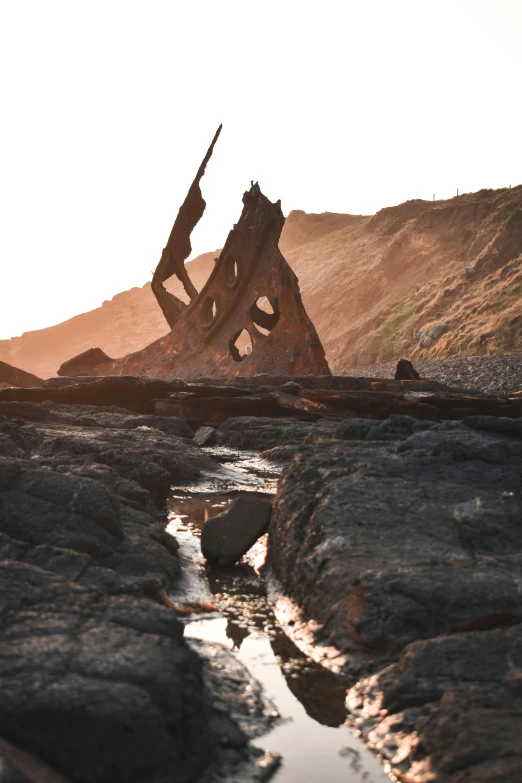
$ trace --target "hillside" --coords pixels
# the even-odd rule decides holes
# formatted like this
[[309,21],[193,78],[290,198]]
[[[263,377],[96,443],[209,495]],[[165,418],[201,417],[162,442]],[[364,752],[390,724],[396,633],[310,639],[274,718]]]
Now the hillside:
[[[415,200],[382,210],[373,216],[355,216],[326,213],[314,216],[297,210],[289,214],[279,246],[299,278],[304,303],[323,342],[332,371],[340,373],[351,367],[386,361],[405,355],[424,360],[522,351],[522,185],[511,189],[485,190],[438,202]],[[119,294],[99,308],[52,327],[0,342],[0,360],[42,377],[52,376],[63,361],[89,348],[98,346],[114,358],[142,348],[168,331],[167,326],[148,284]],[[217,251],[203,255],[190,262],[189,269],[196,288],[201,289],[212,268]],[[180,283],[170,280],[168,289],[183,298]]]
[[[22,369],[33,372],[41,377],[52,377],[63,362],[92,347],[101,347],[109,356],[116,358],[142,348],[168,332],[168,326],[151,290],[150,282],[141,287],[136,287],[118,294],[98,308],[51,327],[26,333],[10,340],[0,340],[0,359]],[[219,250],[198,257],[191,265],[191,276],[196,287],[200,290],[209,275]],[[166,285],[167,289],[184,300],[189,301],[179,281],[170,279]]]

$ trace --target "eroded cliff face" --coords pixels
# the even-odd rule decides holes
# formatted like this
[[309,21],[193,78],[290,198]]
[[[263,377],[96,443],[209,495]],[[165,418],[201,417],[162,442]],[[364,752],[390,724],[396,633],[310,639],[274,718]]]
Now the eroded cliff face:
[[[439,202],[412,201],[379,211],[375,216],[355,216],[327,213],[313,216],[300,211],[291,212],[284,225],[279,248],[298,277],[304,305],[317,330],[332,371],[340,374],[349,368],[406,355],[419,359],[519,351],[522,347],[522,186],[494,191],[486,190]],[[92,347],[99,347],[111,357],[120,357],[143,348],[168,333],[168,327],[148,285],[121,293],[95,310],[48,329],[31,332],[0,343],[0,359],[42,377],[54,376],[61,363]],[[189,262],[190,277],[199,291],[211,273],[218,250]],[[180,282],[171,278],[165,286],[171,293],[188,303]]]
[[522,349],[522,190],[521,186],[510,189],[479,192],[440,202],[411,201],[396,207],[382,210],[373,217],[346,218],[346,225],[292,247],[285,244],[299,235],[294,222],[309,224],[318,216],[290,215],[282,241],[282,251],[299,278],[304,302],[321,338],[332,372],[341,373],[354,366],[395,359],[408,354],[417,360],[511,352]]

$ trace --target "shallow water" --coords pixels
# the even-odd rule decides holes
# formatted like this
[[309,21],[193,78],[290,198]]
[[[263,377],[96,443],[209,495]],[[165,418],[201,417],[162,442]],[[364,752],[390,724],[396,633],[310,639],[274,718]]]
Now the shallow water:
[[[284,762],[271,779],[273,783],[390,783],[380,761],[344,723],[346,716],[344,705],[346,687],[332,673],[303,655],[278,625],[267,598],[264,583],[258,572],[264,561],[267,542],[261,538],[239,565],[232,568],[209,568],[201,556],[199,538],[201,528],[208,518],[224,511],[235,499],[237,492],[209,492],[208,484],[201,484],[199,493],[175,491],[171,499],[168,531],[175,535],[179,543],[184,576],[170,595],[175,602],[211,601],[220,611],[186,620],[185,637],[221,643],[235,654],[263,686],[282,718],[271,731],[255,740],[253,744],[282,755]],[[273,471],[264,476],[265,468],[250,457],[246,473],[262,480],[249,483],[250,490],[274,491],[277,474]],[[226,465],[234,472],[238,463]],[[247,482],[240,482],[242,492]]]

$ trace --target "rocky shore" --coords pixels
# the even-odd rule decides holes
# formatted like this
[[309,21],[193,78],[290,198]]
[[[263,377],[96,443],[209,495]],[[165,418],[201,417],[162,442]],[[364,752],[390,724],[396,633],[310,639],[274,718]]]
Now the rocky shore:
[[0,415],[0,578],[2,583],[0,663],[1,667],[0,732],[4,762],[1,781],[42,781],[86,781],[182,781],[231,779],[239,767],[238,780],[257,780],[268,762],[262,752],[248,747],[248,739],[267,727],[263,698],[254,680],[224,651],[195,649],[184,641],[183,624],[169,605],[168,590],[181,571],[176,540],[165,532],[165,500],[172,484],[194,483],[203,475],[219,475],[222,468],[190,443],[193,435],[185,421],[141,416],[120,408],[5,402]]
[[[522,389],[522,354],[513,354],[509,355],[500,355],[452,358],[443,360],[415,361],[415,367],[423,378],[427,378],[444,383],[456,388],[467,389],[474,389],[489,394],[514,392]],[[395,374],[396,364],[391,363],[352,367],[346,371],[347,375],[366,377],[393,378]]]
[[522,752],[519,741],[522,725],[519,680],[522,675],[521,595],[522,535],[522,430],[519,420],[485,417],[436,424],[405,417],[393,417],[381,423],[364,420],[343,421],[330,439],[301,447],[282,478],[274,504],[271,550],[273,568],[294,608],[285,618],[295,641],[322,656],[324,663],[353,684],[348,694],[349,719],[381,754],[401,781],[446,783],[515,781],[522,778]]
[[[0,390],[0,544],[2,551],[0,743],[4,760],[2,783],[34,783],[46,774],[50,783],[124,781],[232,783],[267,780],[277,761],[248,743],[274,720],[259,685],[225,649],[185,640],[183,625],[168,594],[182,572],[177,541],[165,532],[165,502],[171,487],[192,486],[202,480],[227,478],[229,469],[199,446],[254,452],[285,467],[272,508],[268,571],[275,579],[275,603],[279,620],[295,644],[334,673],[347,694],[347,720],[380,754],[402,783],[514,783],[522,778],[521,730],[522,629],[522,434],[518,398],[473,396],[417,381],[368,383],[332,378],[323,390],[319,381],[262,378],[236,385],[162,383],[143,379],[61,379],[35,389]],[[232,416],[234,406],[253,411],[258,415]],[[466,415],[491,408],[498,415]],[[411,411],[419,416],[392,413],[395,409]],[[189,410],[188,420],[172,413]]]

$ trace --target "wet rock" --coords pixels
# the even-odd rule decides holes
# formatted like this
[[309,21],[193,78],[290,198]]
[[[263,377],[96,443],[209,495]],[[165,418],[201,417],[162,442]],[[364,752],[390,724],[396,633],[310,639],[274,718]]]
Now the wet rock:
[[36,422],[45,421],[65,424],[81,427],[92,427],[116,429],[128,429],[147,428],[159,430],[166,433],[189,439],[193,439],[193,432],[184,419],[173,417],[162,417],[151,414],[137,415],[131,411],[117,406],[96,406],[57,404],[50,401],[39,403],[23,401],[0,402],[0,414],[11,417],[17,417]]
[[271,501],[267,499],[243,495],[234,502],[228,511],[223,514],[213,517],[206,522],[201,532],[201,548],[203,556],[208,560],[223,565],[233,565],[250,549],[260,536],[267,532],[271,515]]
[[518,740],[522,726],[520,703],[522,675],[522,612],[520,608],[522,551],[521,508],[522,433],[517,420],[473,417],[463,422],[428,423],[397,416],[386,422],[346,421],[338,429],[350,442],[322,442],[300,448],[284,475],[274,501],[270,556],[284,593],[300,608],[294,619],[295,637],[302,645],[311,639],[324,650],[324,662],[354,679],[363,678],[349,693],[348,707],[362,735],[384,755],[395,775],[407,780],[467,783],[517,780],[522,763]]
[[381,422],[368,419],[354,419],[346,420],[339,424],[334,432],[334,438],[340,440],[396,441],[404,440],[414,433],[428,430],[435,426],[435,422],[418,420],[412,417],[399,415],[393,415]]
[[20,420],[12,421],[0,415],[0,456],[27,457],[31,455],[43,441],[43,438],[36,428],[30,425],[26,427],[25,422]]
[[192,780],[209,761],[215,741],[210,733],[199,659],[183,641],[183,627],[172,612],[143,599],[109,596],[73,584],[42,569],[12,562],[1,564],[2,603],[0,657],[2,669],[2,697],[0,701],[0,735],[80,783],[139,780]]
[[200,426],[194,434],[194,441],[197,445],[201,447],[206,446],[210,446],[215,445],[216,441],[216,432],[215,428],[207,426]]
[[38,403],[19,401],[8,401],[4,402],[0,402],[0,414],[8,417],[24,419],[31,421],[50,421],[50,415],[49,410],[44,406]]
[[[247,744],[256,724],[260,730],[267,723],[247,676],[238,662],[221,689],[218,680],[202,676],[202,659],[184,642],[182,625],[170,607],[162,606],[168,588],[179,575],[178,542],[165,532],[161,509],[172,482],[196,481],[201,472],[219,472],[220,468],[196,448],[175,436],[149,429],[145,423],[130,429],[77,424],[90,411],[58,410],[52,405],[35,405],[51,413],[51,421],[39,418],[29,425],[17,418],[0,415],[0,455],[0,482],[0,666],[2,673],[2,694],[0,698],[0,736],[51,769],[54,776],[64,775],[78,783],[191,781],[212,774],[215,780],[262,780],[265,767],[278,762]],[[133,416],[127,410],[94,411],[101,416]],[[243,705],[239,682],[249,686],[252,698]],[[75,425],[52,421],[52,415],[75,417]],[[23,777],[13,768],[6,779],[22,783]],[[230,654],[222,650],[221,663]]]
[[283,418],[274,419],[266,417],[246,417],[232,417],[219,427],[216,438],[217,445],[238,449],[251,450],[265,450],[280,446],[297,445],[302,444],[309,435],[320,433],[331,435],[340,421],[336,420],[323,420],[315,423]]
[[268,462],[277,463],[282,463],[282,464],[290,462],[293,458],[298,449],[298,445],[286,445],[282,446],[278,446],[261,452],[260,457]]
[[138,431],[134,430],[66,428],[51,427],[45,430],[45,437],[39,456],[41,463],[50,467],[91,465],[96,463],[111,467],[123,478],[135,481],[150,492],[158,503],[162,503],[172,484],[190,483],[198,479],[202,470],[213,471],[216,465],[197,449],[171,435],[153,430]]
[[[105,569],[113,570],[125,578],[153,579],[157,590],[162,584],[167,585],[179,572],[176,542],[165,533],[157,514],[152,508],[140,509],[129,506],[124,495],[119,496],[101,483],[93,472],[89,477],[46,470],[29,461],[0,458],[0,530],[5,545],[15,546],[17,559],[57,573],[71,580],[91,583],[114,583],[110,574],[100,573]],[[140,490],[127,482],[120,491],[130,493]],[[11,557],[8,550],[3,556]],[[20,545],[25,551],[17,551]]]
[[322,625],[321,635],[340,651],[362,652],[372,649],[374,658],[385,659],[413,640],[440,634],[466,625],[485,614],[515,612],[521,587],[517,563],[522,562],[522,537],[516,519],[522,511],[520,504],[522,453],[518,442],[506,436],[478,433],[459,423],[436,424],[408,433],[408,420],[402,417],[390,422],[361,424],[364,439],[345,444],[324,441],[301,449],[282,479],[274,504],[272,547],[276,567],[285,592],[303,608],[304,615]]
[[220,740],[216,758],[209,771],[211,783],[266,783],[281,761],[279,754],[268,753],[254,747],[247,747],[246,742],[270,730],[277,719],[277,711],[274,704],[269,700],[260,685],[248,672],[239,661],[219,644],[189,638],[189,644],[200,656],[203,662],[203,677],[209,713],[211,717],[210,728]]
[[500,628],[447,635],[409,645],[396,663],[370,678],[364,679],[349,691],[347,702],[353,721],[369,742],[376,743],[396,774],[415,774],[415,780],[430,780],[448,783],[492,783],[518,781],[522,773],[522,752],[519,739],[522,726],[522,624],[507,628]]
[[395,374],[395,380],[420,380],[420,375],[415,369],[412,363],[407,359],[401,358],[398,362]]

